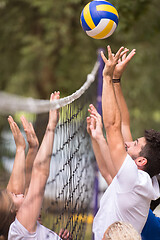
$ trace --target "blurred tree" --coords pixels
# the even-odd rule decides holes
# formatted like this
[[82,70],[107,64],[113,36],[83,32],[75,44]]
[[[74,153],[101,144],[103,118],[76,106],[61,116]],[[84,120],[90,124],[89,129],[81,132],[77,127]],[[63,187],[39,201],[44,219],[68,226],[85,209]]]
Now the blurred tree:
[[137,53],[125,74],[123,85],[124,91],[131,114],[135,136],[142,134],[143,126],[159,128],[160,119],[159,104],[159,69],[158,67],[160,46],[158,41],[160,33],[159,28],[160,21],[159,8],[159,0],[120,0],[109,1],[118,9],[120,19],[118,28],[114,34],[109,38],[105,40],[95,40],[87,36],[83,31],[79,23],[80,14],[83,8],[88,2],[87,0],[63,0],[59,1],[45,0],[0,0],[0,57],[0,74],[1,78],[0,83],[0,89],[21,95],[47,99],[51,91],[58,89],[62,92],[62,96],[70,94],[76,90],[85,82],[87,74],[90,72],[96,59],[97,49],[110,44],[115,52],[121,45],[131,49],[136,47]]

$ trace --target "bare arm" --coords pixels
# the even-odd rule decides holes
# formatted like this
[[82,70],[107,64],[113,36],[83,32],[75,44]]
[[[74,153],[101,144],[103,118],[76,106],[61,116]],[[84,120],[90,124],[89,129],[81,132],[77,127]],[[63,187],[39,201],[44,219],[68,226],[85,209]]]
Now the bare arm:
[[92,144],[98,167],[102,175],[106,181],[108,185],[112,182],[112,178],[108,170],[106,163],[106,161],[110,161],[113,168],[113,165],[111,161],[108,147],[107,143],[103,135],[102,126],[102,122],[101,117],[98,113],[95,107],[91,104],[89,109],[88,110],[90,113],[90,117],[87,117],[87,130],[89,134],[91,137]]
[[25,148],[26,146],[24,138],[19,129],[19,128],[10,115],[8,118],[8,123],[9,121],[10,128],[14,137],[15,142],[16,146],[16,153],[13,167],[11,175],[7,186],[7,190],[15,194],[24,194],[25,188]]
[[[114,70],[119,58],[124,54],[126,54],[124,50],[122,55],[121,55],[123,48],[124,47],[121,47],[114,57],[113,57],[110,46],[107,47],[108,51],[108,60],[101,51],[101,55],[105,65],[103,72],[103,82],[102,101],[102,105],[104,124],[106,132],[109,149],[111,158],[115,169],[117,174],[125,159],[126,155],[127,154],[124,146],[124,142],[121,131],[121,116],[115,93],[112,81],[113,75]],[[111,176],[114,177],[115,172],[114,174],[113,170],[108,168],[110,171]]]
[[[49,117],[49,119],[46,131],[41,145],[35,159],[33,166],[31,180],[27,195],[23,203],[18,212],[17,217],[18,219],[25,228],[30,232],[35,232],[37,224],[37,219],[39,215],[41,208],[44,195],[45,186],[49,175],[50,163],[53,145],[54,135],[54,133],[59,115],[57,110],[50,110]],[[54,92],[56,93],[52,94],[50,100],[59,99],[59,92]]]
[[[116,83],[114,83],[114,87],[117,101],[120,109],[122,120],[122,134],[125,142],[126,141],[133,141],[130,129],[130,118],[128,108],[122,91],[120,82]],[[118,60],[118,64],[116,66],[114,70],[113,77],[113,79],[119,79],[121,78],[124,71],[130,61],[135,54],[135,49],[133,49],[128,55],[127,57],[127,54],[125,54]]]
[[33,127],[32,124],[33,123],[28,123],[28,122],[24,116],[22,116],[21,119],[22,124],[27,138],[28,146],[29,144],[28,152],[26,158],[25,176],[26,179],[25,184],[25,195],[26,195],[28,190],[31,178],[33,163],[37,154],[38,150],[39,144],[38,140]]

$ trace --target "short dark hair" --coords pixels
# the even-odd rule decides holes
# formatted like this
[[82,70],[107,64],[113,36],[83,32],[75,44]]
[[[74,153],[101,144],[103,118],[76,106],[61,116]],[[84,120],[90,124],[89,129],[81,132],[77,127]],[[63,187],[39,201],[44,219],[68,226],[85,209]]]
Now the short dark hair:
[[147,163],[145,166],[144,170],[152,177],[159,174],[160,172],[160,132],[156,131],[152,129],[150,130],[145,130],[144,135],[146,142],[146,144],[142,149],[140,153],[140,156],[142,156],[146,158],[147,159]]

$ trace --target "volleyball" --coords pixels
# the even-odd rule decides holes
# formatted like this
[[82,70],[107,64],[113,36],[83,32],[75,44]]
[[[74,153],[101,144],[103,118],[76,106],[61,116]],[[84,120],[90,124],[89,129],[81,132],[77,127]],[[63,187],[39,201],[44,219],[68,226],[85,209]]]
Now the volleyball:
[[95,0],[90,2],[83,8],[83,9],[81,13],[80,20],[81,25],[83,29],[86,33],[89,36],[95,39],[104,39],[112,35],[116,29],[118,25],[119,18],[118,13],[116,9],[110,2],[103,0]]

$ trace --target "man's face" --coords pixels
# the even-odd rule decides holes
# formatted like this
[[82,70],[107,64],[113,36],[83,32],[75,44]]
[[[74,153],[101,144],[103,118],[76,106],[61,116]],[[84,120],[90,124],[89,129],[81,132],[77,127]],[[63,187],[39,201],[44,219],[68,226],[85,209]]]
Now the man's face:
[[142,138],[139,138],[132,142],[125,142],[125,147],[128,154],[134,159],[136,159],[139,155],[140,151],[141,153],[142,147],[144,147],[146,143],[146,141],[144,137],[140,137]]

